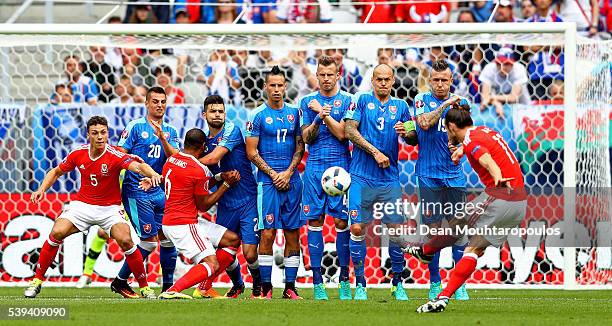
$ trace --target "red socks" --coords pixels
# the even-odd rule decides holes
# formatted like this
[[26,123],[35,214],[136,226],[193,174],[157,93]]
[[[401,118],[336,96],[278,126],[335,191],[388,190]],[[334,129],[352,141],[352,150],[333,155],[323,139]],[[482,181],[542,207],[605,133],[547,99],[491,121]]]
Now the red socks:
[[39,257],[38,263],[36,267],[35,278],[42,280],[47,270],[54,260],[56,256],[62,241],[55,240],[50,234],[48,241],[47,239],[44,244],[41,250]]
[[459,238],[451,235],[438,235],[431,238],[428,242],[423,245],[423,253],[427,255],[432,255],[444,248],[453,245]]
[[135,245],[133,248],[125,252],[127,262],[129,267],[132,272],[138,283],[140,288],[147,287],[148,285],[147,279],[147,275],[145,270],[142,255],[139,249]]
[[221,272],[225,271],[227,267],[232,264],[235,258],[236,253],[237,249],[232,247],[228,247],[226,248],[218,249],[216,252],[216,257],[218,261],[219,267],[216,273],[212,275],[207,279],[199,284],[198,289],[205,291],[209,290],[212,286],[213,281]]
[[192,286],[201,282],[208,278],[213,272],[213,270],[208,263],[204,262],[192,267],[188,272],[175,282],[173,286],[166,291],[171,292],[181,292],[186,289],[192,287]]
[[463,285],[476,269],[477,261],[477,255],[472,253],[466,253],[459,261],[456,265],[452,273],[449,281],[447,285],[444,289],[439,295],[438,298],[444,297],[449,298],[453,295],[456,290]]

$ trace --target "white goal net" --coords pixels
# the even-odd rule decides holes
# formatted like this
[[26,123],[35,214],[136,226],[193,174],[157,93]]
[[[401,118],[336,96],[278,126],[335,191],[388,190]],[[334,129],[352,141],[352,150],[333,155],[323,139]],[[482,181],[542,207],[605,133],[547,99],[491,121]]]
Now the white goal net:
[[[226,99],[229,120],[240,126],[245,126],[247,113],[263,101],[263,74],[277,64],[288,74],[287,100],[293,102],[316,89],[316,58],[322,54],[332,55],[341,66],[340,88],[351,93],[369,89],[373,65],[387,62],[395,68],[396,78],[393,94],[412,105],[417,93],[428,90],[428,68],[432,60],[447,59],[451,65],[454,77],[453,92],[470,99],[475,123],[488,126],[500,132],[521,162],[530,196],[528,211],[522,227],[530,232],[524,235],[511,235],[502,248],[488,248],[467,286],[546,286],[561,287],[608,286],[612,283],[611,160],[611,43],[577,39],[571,24],[526,24],[360,25],[314,25],[213,26],[49,25],[13,25],[0,27],[0,284],[11,284],[31,278],[38,252],[62,208],[79,186],[75,172],[62,177],[41,205],[33,205],[28,200],[48,169],[58,164],[69,151],[84,142],[84,122],[93,115],[104,115],[109,119],[110,142],[115,144],[128,122],[145,115],[143,91],[158,84],[170,91],[167,119],[182,135],[192,127],[207,128],[201,116],[203,99],[209,94],[219,94]],[[95,232],[68,237],[47,276],[52,282],[73,283],[81,274],[88,245]],[[384,285],[391,281],[391,263],[385,248],[369,248],[365,273],[369,284]],[[417,202],[415,166],[419,148],[402,144],[400,151],[400,179],[406,197]],[[124,258],[117,245],[109,240],[95,267],[94,282],[108,282],[115,276]],[[338,272],[333,222],[329,219],[324,229],[325,252],[322,264],[326,282],[337,283]],[[428,284],[427,266],[408,256],[403,281],[416,286]],[[301,235],[302,253],[298,282],[311,283],[311,276],[305,229]],[[482,105],[486,83],[492,94],[511,94],[515,86],[521,89],[511,100]],[[464,167],[471,196],[483,190],[476,175],[466,162]],[[444,281],[453,265],[450,249],[444,249],[440,261]],[[152,254],[147,265],[152,282],[159,275],[158,254]],[[505,74],[497,58],[504,53],[515,62]],[[275,283],[283,281],[283,266],[280,258],[273,271]],[[79,84],[67,78],[67,71],[84,76]],[[537,232],[542,228],[562,230],[560,235]],[[250,281],[244,259],[239,255],[245,280]],[[275,249],[282,256],[283,239],[276,240]],[[228,282],[226,274],[217,281]]]

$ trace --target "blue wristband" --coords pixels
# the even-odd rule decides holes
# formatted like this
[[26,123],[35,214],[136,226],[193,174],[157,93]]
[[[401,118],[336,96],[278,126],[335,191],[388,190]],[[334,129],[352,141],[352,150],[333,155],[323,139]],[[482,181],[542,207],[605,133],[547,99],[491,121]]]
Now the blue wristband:
[[322,121],[323,123],[323,118],[322,120],[318,114],[313,121],[313,123],[317,125],[321,125]]

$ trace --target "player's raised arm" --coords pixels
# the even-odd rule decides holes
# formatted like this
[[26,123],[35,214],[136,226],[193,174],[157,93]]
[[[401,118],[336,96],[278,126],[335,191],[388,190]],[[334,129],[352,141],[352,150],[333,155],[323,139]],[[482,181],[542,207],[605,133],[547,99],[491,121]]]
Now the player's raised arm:
[[58,179],[60,177],[65,173],[59,166],[48,171],[39,187],[36,191],[32,193],[31,198],[31,202],[36,204],[40,202],[44,196],[44,194]]
[[[301,122],[302,126],[302,131],[303,139],[306,144],[311,144],[315,141],[319,134],[319,127],[323,122],[326,117],[328,117],[331,111],[331,107],[327,106],[322,106],[315,98],[307,102],[306,104],[304,99],[301,104],[302,116]],[[316,114],[312,120],[313,113],[317,113]]]
[[[345,132],[345,124],[344,120],[337,121],[333,117],[329,116],[329,112],[328,114],[323,120],[331,134],[335,136],[338,140],[343,141],[347,139]],[[354,106],[354,102],[349,105]]]
[[[178,145],[179,144],[174,144],[169,141],[165,136],[162,130],[161,124],[155,121],[151,121],[151,125],[152,125],[155,131],[156,136],[159,138],[162,144],[162,147],[167,158],[179,152]],[[175,139],[177,135],[171,135],[169,136]]]
[[217,146],[212,152],[199,159],[199,162],[205,165],[214,165],[219,163],[228,152],[229,154],[229,149],[223,146]]
[[142,175],[150,178],[151,186],[155,187],[159,185],[161,181],[161,176],[151,168],[148,164],[144,163],[140,163],[135,161],[132,161],[127,168],[128,170]]

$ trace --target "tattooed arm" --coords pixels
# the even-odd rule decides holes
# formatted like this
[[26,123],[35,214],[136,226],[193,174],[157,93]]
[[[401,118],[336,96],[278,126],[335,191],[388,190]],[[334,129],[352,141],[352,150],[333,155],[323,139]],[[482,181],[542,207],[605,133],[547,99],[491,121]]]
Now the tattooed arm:
[[246,145],[246,149],[247,157],[259,170],[268,175],[273,179],[277,176],[277,172],[272,169],[263,159],[259,154],[257,148],[259,141],[259,137],[247,137],[245,141]]
[[376,161],[381,168],[386,168],[390,166],[390,162],[389,158],[382,153],[365,139],[358,130],[359,122],[355,120],[349,119],[345,119],[345,133],[347,138],[356,146],[357,146],[372,156]]
[[275,187],[280,190],[288,190],[291,177],[295,171],[303,156],[305,150],[305,146],[301,136],[296,136],[296,146],[295,151],[288,169],[279,173],[278,172],[278,176],[274,182]]

